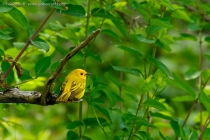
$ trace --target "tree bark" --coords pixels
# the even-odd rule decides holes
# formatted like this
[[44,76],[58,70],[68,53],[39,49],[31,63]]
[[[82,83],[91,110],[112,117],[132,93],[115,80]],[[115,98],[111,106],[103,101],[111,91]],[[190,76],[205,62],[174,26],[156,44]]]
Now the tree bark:
[[[3,92],[0,92],[0,103],[23,103],[34,104],[43,106],[43,104],[41,102],[41,92],[35,91],[22,91],[17,88],[14,88],[7,90]],[[57,96],[56,94],[47,94],[50,96],[48,96],[46,101],[47,101],[45,105],[52,105],[57,104],[56,100]],[[80,101],[74,101],[64,102],[67,103],[76,103],[81,101],[83,100],[78,100]]]

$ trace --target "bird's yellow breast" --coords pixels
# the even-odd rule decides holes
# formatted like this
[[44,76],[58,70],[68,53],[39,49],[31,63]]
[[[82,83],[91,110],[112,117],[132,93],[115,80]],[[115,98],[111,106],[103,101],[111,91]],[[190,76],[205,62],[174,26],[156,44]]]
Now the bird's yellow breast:
[[67,75],[61,89],[59,96],[56,101],[59,102],[65,102],[69,100],[77,100],[81,99],[84,95],[86,83],[86,78],[87,72],[81,69],[76,69],[72,71]]

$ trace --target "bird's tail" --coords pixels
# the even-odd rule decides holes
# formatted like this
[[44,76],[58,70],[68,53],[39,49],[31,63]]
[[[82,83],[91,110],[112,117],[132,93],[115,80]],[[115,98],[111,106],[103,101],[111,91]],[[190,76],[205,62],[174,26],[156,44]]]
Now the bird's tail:
[[68,97],[69,97],[67,93],[62,93],[56,100],[56,102],[67,102],[68,101]]

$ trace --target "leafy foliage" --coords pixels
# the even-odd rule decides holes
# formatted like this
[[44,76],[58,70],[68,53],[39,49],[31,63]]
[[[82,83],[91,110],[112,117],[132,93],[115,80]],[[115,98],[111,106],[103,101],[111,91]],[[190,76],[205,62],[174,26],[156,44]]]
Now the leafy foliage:
[[[102,32],[87,47],[77,53],[64,67],[52,87],[51,91],[57,95],[66,75],[72,70],[78,68],[82,68],[93,74],[87,80],[86,90],[82,104],[62,104],[46,107],[22,104],[0,104],[1,113],[0,132],[0,139],[30,139],[34,137],[41,140],[50,139],[78,139],[83,140],[100,139],[145,139],[149,140],[158,139],[168,140],[177,138],[184,139],[210,139],[208,124],[210,117],[209,81],[210,77],[209,62],[210,58],[209,49],[210,38],[208,34],[210,28],[209,24],[210,2],[202,0],[198,1],[192,0],[146,0],[111,1],[75,0],[62,0],[57,3],[53,0],[45,0],[35,3],[24,0],[20,2],[3,0],[0,4],[0,65],[0,79],[6,74],[12,64],[14,67],[1,85],[1,91],[19,85],[21,90],[42,91],[47,80],[55,71],[63,57],[93,31],[100,28]],[[57,11],[52,15],[35,39],[30,39],[54,7]],[[27,43],[28,39],[30,44],[16,63],[15,59]]]

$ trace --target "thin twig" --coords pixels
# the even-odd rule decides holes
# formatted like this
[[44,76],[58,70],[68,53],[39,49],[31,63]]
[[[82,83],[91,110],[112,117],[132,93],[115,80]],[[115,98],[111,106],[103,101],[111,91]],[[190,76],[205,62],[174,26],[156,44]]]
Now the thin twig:
[[196,99],[193,103],[193,104],[190,109],[182,125],[182,127],[184,127],[191,113],[194,109],[196,104],[197,104],[198,100],[198,98],[196,98]]
[[[128,30],[128,35],[126,39],[127,47],[128,47],[130,40],[130,34],[133,22],[133,21],[134,7],[132,10],[130,22]],[[122,63],[122,67],[125,67],[126,57],[126,51],[124,51],[124,53]],[[120,72],[120,82],[124,81],[123,80],[124,74],[124,72]],[[122,96],[122,86],[120,86],[119,89],[119,94],[121,98]],[[122,110],[122,102],[120,102],[120,110]]]
[[[203,63],[203,56],[202,43],[203,43],[202,40],[202,30],[200,30],[199,35],[199,47],[200,51],[199,60],[199,71],[202,71]],[[202,125],[203,121],[202,116],[202,110],[201,103],[199,103],[200,105],[200,110],[199,108],[200,114],[200,131],[202,129]],[[200,74],[199,79],[199,84],[201,88],[202,86],[202,74]]]
[[2,79],[1,78],[0,83],[3,83],[6,78],[9,74],[12,69],[20,58],[24,52],[31,43],[32,40],[35,39],[35,38],[40,31],[52,15],[55,11],[56,9],[54,8],[44,20],[35,32],[31,38],[29,38],[27,42],[23,48],[15,59],[14,61],[9,68]]
[[94,108],[92,107],[94,106],[91,106],[95,115],[97,121],[100,128],[101,128],[105,135],[107,139],[108,140],[109,140],[109,138],[107,134],[104,129],[104,128],[101,124],[98,118]]
[[203,87],[203,90],[209,81],[210,79],[210,76],[209,76],[206,81],[203,85],[202,89]]
[[136,123],[137,117],[139,110],[143,109],[142,108],[142,106],[144,99],[144,94],[142,94],[141,97],[140,102],[139,100],[138,108],[137,108],[134,120],[132,126],[128,139],[129,140],[132,138],[133,132],[134,127]]
[[204,132],[206,128],[209,124],[210,123],[209,118],[210,120],[210,115],[209,115],[206,120],[202,128],[201,127],[201,132],[198,138],[198,140],[202,140],[202,137]]
[[60,63],[55,71],[52,75],[48,80],[44,88],[41,99],[41,103],[44,105],[46,105],[48,94],[49,96],[49,93],[51,86],[56,78],[57,78],[58,75],[61,71],[63,67],[69,59],[73,57],[76,53],[89,44],[93,39],[95,37],[100,33],[100,29],[99,29],[95,31],[89,36],[80,44],[78,45],[70,52],[60,61]]

